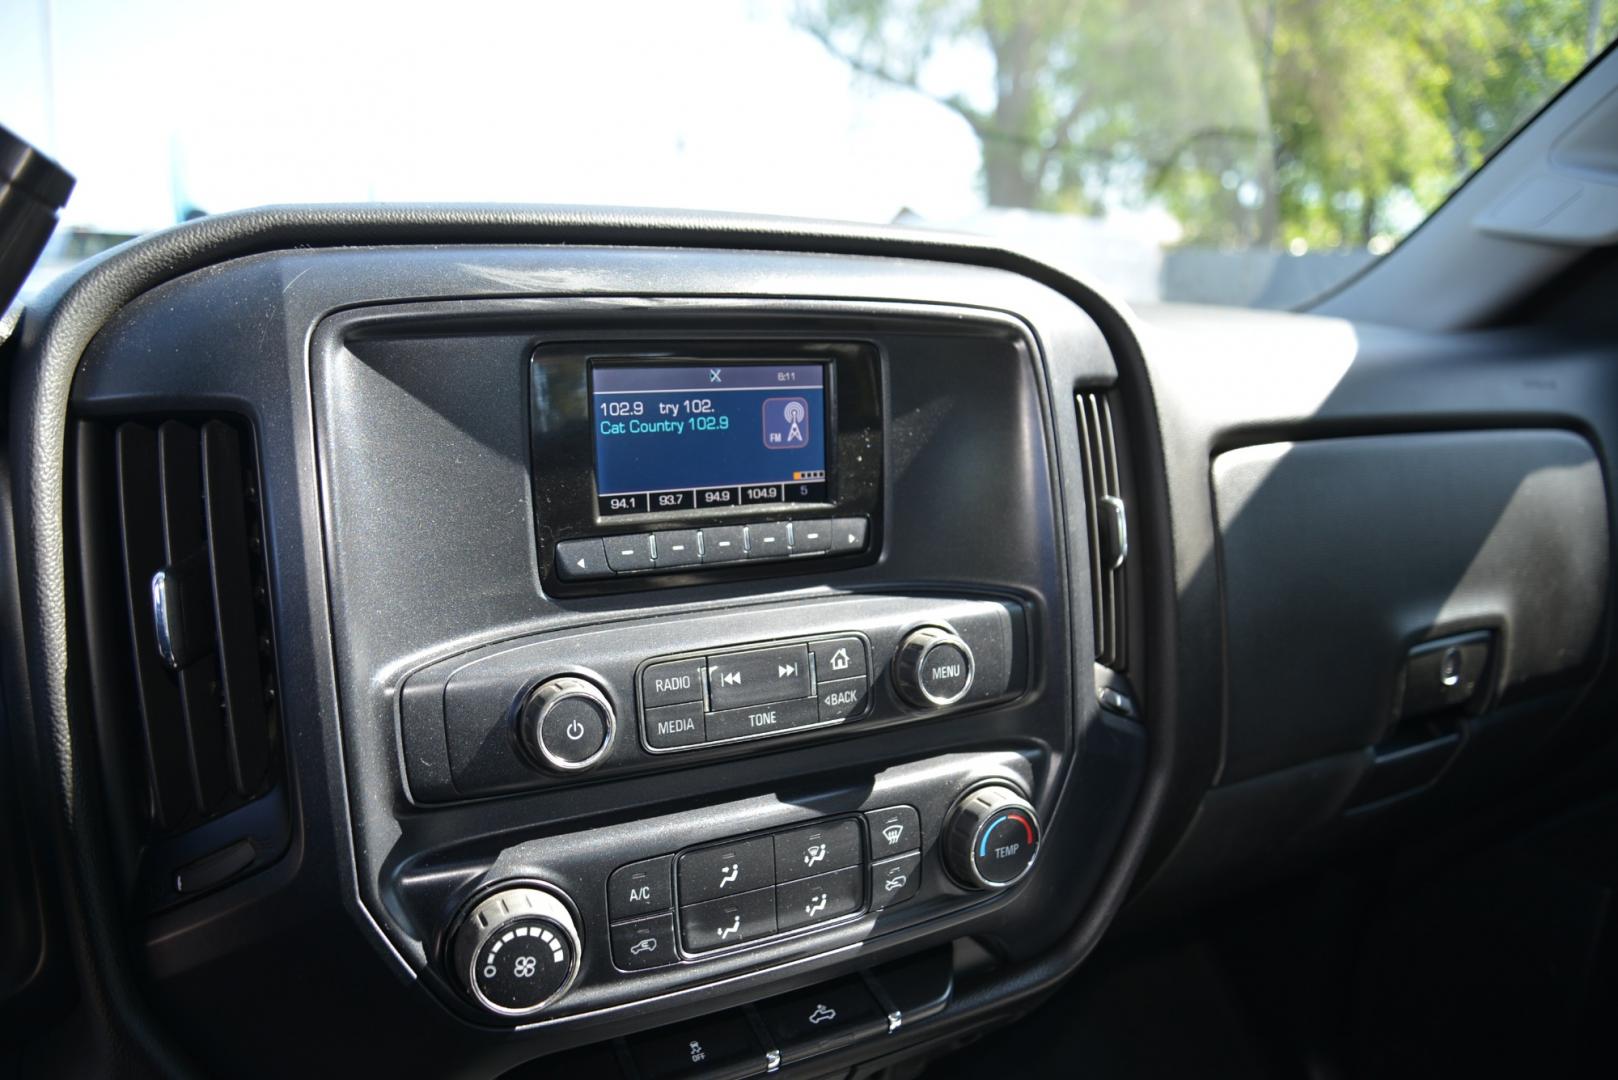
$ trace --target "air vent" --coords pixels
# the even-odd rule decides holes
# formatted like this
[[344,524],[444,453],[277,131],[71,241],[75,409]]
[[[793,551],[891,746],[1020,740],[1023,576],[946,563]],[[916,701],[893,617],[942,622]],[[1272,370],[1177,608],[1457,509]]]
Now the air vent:
[[1119,671],[1127,669],[1126,581],[1124,567],[1128,552],[1128,528],[1111,406],[1105,394],[1081,393],[1076,396],[1083,450],[1086,504],[1094,609],[1094,632],[1097,662]]
[[[280,779],[275,663],[252,437],[235,423],[215,418],[88,424],[81,442],[81,534],[86,550],[86,619],[97,702],[107,755],[141,749],[145,784],[131,783],[131,802],[144,802],[148,820],[141,839],[149,844],[217,821],[265,795]],[[189,854],[193,846],[182,843],[174,854]],[[209,837],[221,837],[229,829],[211,829]]]

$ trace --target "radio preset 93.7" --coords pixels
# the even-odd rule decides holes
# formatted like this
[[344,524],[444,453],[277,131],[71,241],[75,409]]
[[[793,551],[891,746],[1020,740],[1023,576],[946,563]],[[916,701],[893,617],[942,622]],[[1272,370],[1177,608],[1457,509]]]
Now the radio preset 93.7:
[[823,363],[749,361],[649,364],[598,360],[591,364],[590,387],[598,513],[603,516],[727,509],[760,504],[819,503],[829,502],[827,368]]

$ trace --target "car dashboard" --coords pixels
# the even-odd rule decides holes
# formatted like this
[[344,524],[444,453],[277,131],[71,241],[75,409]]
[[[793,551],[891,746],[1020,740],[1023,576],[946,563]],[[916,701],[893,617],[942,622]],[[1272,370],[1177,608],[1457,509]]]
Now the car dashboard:
[[49,809],[9,845],[25,867],[11,909],[47,971],[79,963],[115,1042],[202,1072],[502,1076],[566,1067],[627,1076],[844,1075],[938,1054],[1024,1013],[1077,970],[1111,925],[1176,910],[1300,857],[1491,798],[1588,731],[1605,692],[1611,528],[1602,451],[1618,434],[1608,345],[1484,332],[1462,341],[1305,317],[1127,306],[1043,262],[983,240],[759,219],[540,209],[329,207],[230,213],[158,234],[84,265],[29,310],[11,344],[12,603],[7,605],[8,765],[24,798]]

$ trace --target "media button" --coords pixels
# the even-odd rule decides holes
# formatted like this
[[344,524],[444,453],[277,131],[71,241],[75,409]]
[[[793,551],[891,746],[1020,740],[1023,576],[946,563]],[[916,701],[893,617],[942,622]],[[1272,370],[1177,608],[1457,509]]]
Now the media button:
[[742,505],[749,505],[763,503],[778,503],[782,501],[782,485],[778,483],[765,485],[745,485],[740,488]]
[[790,549],[793,556],[804,555],[822,554],[829,551],[831,547],[830,521],[825,519],[792,522],[791,528],[791,540]]
[[793,482],[785,486],[785,501],[791,503],[821,503],[829,501],[828,486],[825,481],[812,481],[810,482]]
[[763,704],[706,714],[706,741],[710,743],[745,737],[779,733],[819,722],[820,717],[814,699],[800,699],[791,701]]
[[604,495],[598,498],[598,512],[600,516],[608,516],[641,513],[646,512],[647,504],[645,494],[630,494]]
[[695,494],[693,490],[651,492],[647,496],[650,512],[668,512],[692,510],[695,506]]
[[610,536],[604,539],[607,563],[613,571],[618,573],[652,569],[655,564],[653,539],[650,534]]
[[709,699],[714,710],[724,710],[772,702],[809,697],[813,691],[807,646],[800,644],[709,656]]
[[705,736],[705,720],[702,703],[698,701],[693,703],[645,709],[644,728],[647,745],[654,750],[672,749],[703,743]]
[[659,569],[666,569],[695,565],[700,561],[698,543],[698,535],[696,530],[679,530],[656,533],[656,564]]
[[783,522],[753,524],[748,526],[748,545],[747,556],[748,560],[769,559],[784,559],[790,554],[787,524]]
[[738,488],[733,487],[721,487],[701,488],[695,490],[696,505],[698,509],[731,508],[739,505],[739,499]]
[[743,526],[716,526],[702,529],[702,564],[719,564],[742,561],[745,557],[745,531]]

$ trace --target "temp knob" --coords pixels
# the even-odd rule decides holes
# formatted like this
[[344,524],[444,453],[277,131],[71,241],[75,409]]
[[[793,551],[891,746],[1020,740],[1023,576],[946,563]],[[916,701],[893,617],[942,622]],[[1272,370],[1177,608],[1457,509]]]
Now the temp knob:
[[960,701],[970,689],[974,671],[973,654],[965,642],[951,631],[937,627],[923,627],[908,634],[899,646],[894,659],[895,684],[902,697],[913,705],[924,708],[944,707]]
[[560,773],[577,773],[592,768],[607,754],[615,734],[615,715],[605,694],[594,684],[580,677],[564,676],[546,681],[533,689],[517,714],[518,740],[535,765]]
[[1040,825],[1034,809],[1020,793],[1006,784],[991,784],[972,791],[956,807],[946,832],[946,857],[949,867],[960,882],[972,888],[995,889],[1012,885],[1026,875],[1034,863],[1040,840]]
[[581,943],[572,914],[556,894],[535,885],[508,886],[482,899],[466,915],[453,936],[452,961],[460,981],[475,1002],[492,1013],[507,1017],[524,1017],[538,1012],[566,992],[580,968]]

